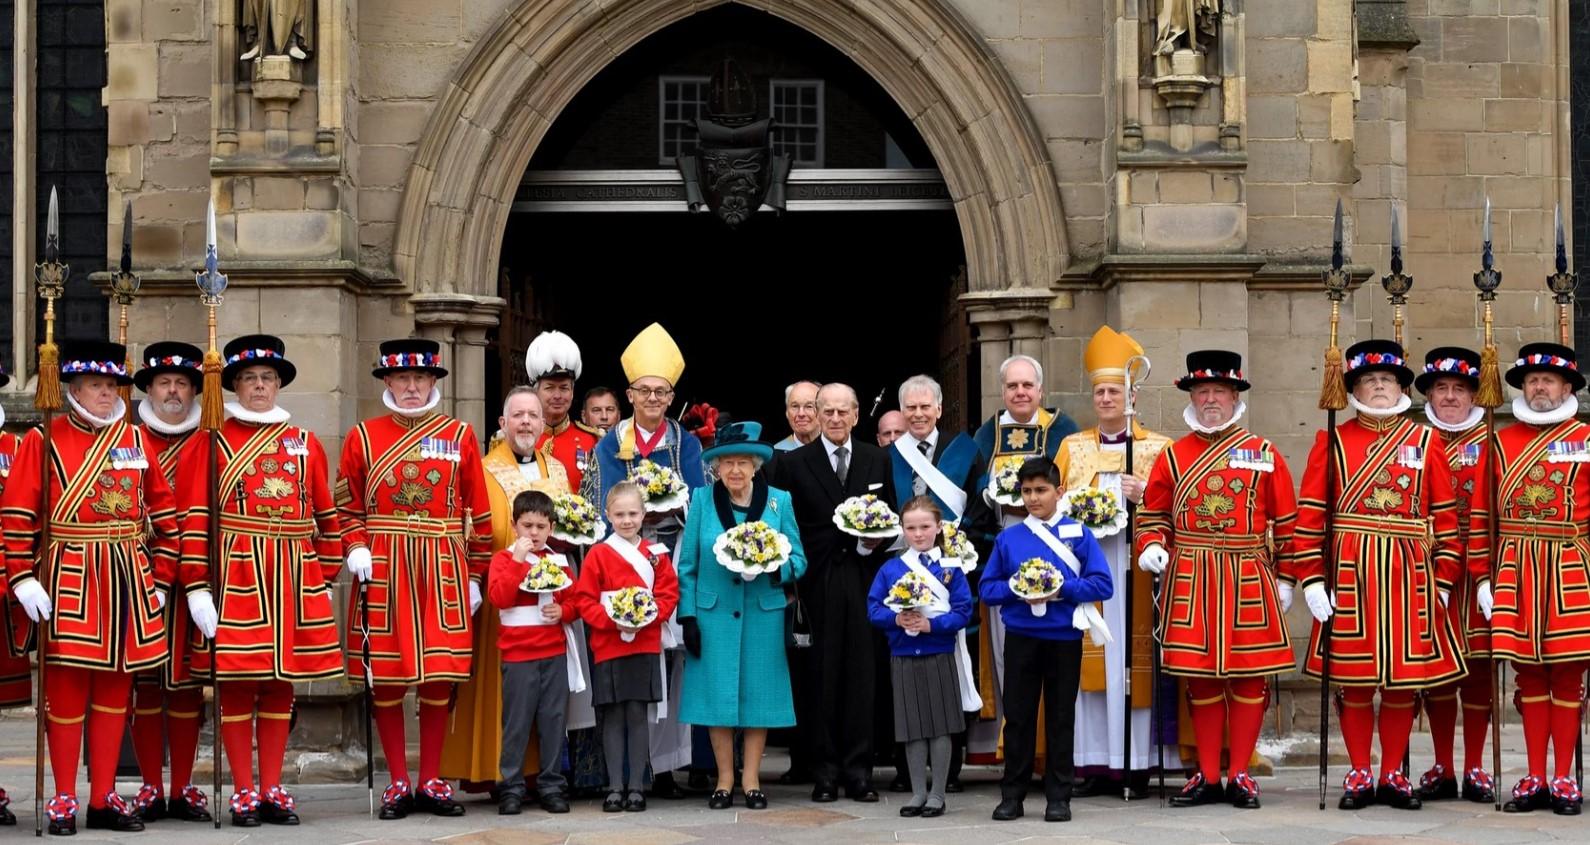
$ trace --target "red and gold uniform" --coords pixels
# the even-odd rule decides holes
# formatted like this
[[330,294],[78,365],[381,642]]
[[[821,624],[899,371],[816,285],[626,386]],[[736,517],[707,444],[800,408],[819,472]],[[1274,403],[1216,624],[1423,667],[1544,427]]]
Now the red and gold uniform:
[[570,491],[582,491],[581,485],[588,466],[595,463],[595,448],[601,436],[595,430],[571,417],[566,417],[561,423],[548,426],[537,444],[537,449],[563,466],[567,474]]
[[[1247,770],[1261,729],[1267,693],[1265,676],[1294,669],[1295,663],[1277,591],[1277,571],[1289,558],[1296,512],[1292,478],[1284,458],[1272,443],[1233,422],[1221,430],[1189,433],[1166,448],[1152,469],[1137,518],[1136,555],[1158,544],[1170,557],[1162,577],[1160,638],[1164,672],[1185,678],[1200,767],[1179,798],[1184,802],[1204,803],[1219,790],[1221,752],[1230,734],[1230,783],[1256,802],[1259,790]],[[1184,391],[1209,381],[1247,389],[1236,353],[1211,351],[1188,355],[1188,376],[1177,382]]]
[[[2,648],[0,652],[0,709],[32,704],[31,662],[25,654],[14,654],[10,648]],[[8,432],[0,431],[0,495],[2,495],[13,470],[16,455],[22,439]],[[9,601],[0,605],[7,619],[14,619]],[[4,584],[0,584],[0,598],[9,593]],[[0,802],[4,801],[3,790],[0,790]],[[6,382],[0,379],[0,386]]]
[[[1495,475],[1481,477],[1477,501],[1491,501],[1486,484],[1499,477],[1495,498],[1497,503],[1492,652],[1497,659],[1511,659],[1517,672],[1518,699],[1528,755],[1528,774],[1516,788],[1508,808],[1526,810],[1545,805],[1546,745],[1554,747],[1553,776],[1548,792],[1559,812],[1576,813],[1581,802],[1580,786],[1569,776],[1579,729],[1583,674],[1590,665],[1590,538],[1585,527],[1590,518],[1590,427],[1573,417],[1578,402],[1571,396],[1558,412],[1535,413],[1520,396],[1513,404],[1517,422],[1497,432],[1494,446],[1498,464]],[[1571,380],[1575,389],[1584,386],[1571,350],[1554,344],[1530,344],[1521,349],[1519,362],[1507,373],[1509,383],[1520,386],[1523,371],[1556,370]],[[1470,533],[1470,556],[1478,562],[1489,559],[1489,536],[1478,521]]]
[[[28,431],[16,453],[0,504],[11,595],[20,599],[19,589],[43,590],[53,607],[43,628],[45,718],[56,796],[49,801],[50,824],[75,827],[77,773],[86,722],[89,736],[90,809],[126,817],[131,811],[114,790],[114,776],[126,723],[134,672],[158,669],[167,655],[158,584],[171,582],[176,560],[178,523],[171,489],[153,461],[141,431],[123,421],[120,401],[109,418],[95,421],[72,399],[73,411],[52,421],[49,504],[50,549],[42,549],[42,430]],[[127,384],[121,346],[95,342],[62,351],[62,380],[82,375],[107,375]],[[31,633],[24,619],[13,619],[13,649],[24,648]]]
[[[1442,602],[1462,573],[1462,551],[1451,470],[1442,441],[1433,429],[1400,417],[1408,402],[1404,396],[1400,407],[1369,415],[1360,407],[1358,415],[1334,430],[1334,448],[1328,449],[1326,432],[1320,432],[1310,453],[1301,488],[1293,578],[1308,592],[1319,584],[1334,597],[1334,613],[1329,617],[1330,682],[1343,686],[1340,724],[1351,762],[1344,808],[1365,800],[1375,785],[1369,763],[1374,727],[1373,696],[1380,689],[1381,787],[1393,790],[1405,806],[1418,806],[1400,769],[1413,719],[1416,691],[1459,679],[1467,672],[1461,649]],[[1348,384],[1362,373],[1391,369],[1405,387],[1412,379],[1399,344],[1371,339],[1354,345],[1346,351]],[[1303,672],[1318,679],[1323,673],[1322,624],[1315,623]],[[1327,461],[1333,461],[1333,500],[1327,504]],[[1326,507],[1330,507],[1331,549],[1326,552]]]
[[[364,636],[368,639],[376,721],[394,784],[406,795],[409,788],[402,702],[409,686],[418,686],[421,755],[419,775],[422,789],[438,778],[448,712],[455,683],[471,678],[472,658],[470,582],[480,585],[490,564],[492,524],[477,437],[468,423],[428,411],[417,417],[394,413],[363,422],[345,439],[335,494],[344,529],[343,544],[350,556],[356,548],[369,549],[373,576],[363,585],[370,616],[366,623],[357,594],[350,600],[347,669],[350,677],[364,678]],[[381,345],[383,358],[389,355],[389,343]],[[401,344],[430,343],[412,339]]]

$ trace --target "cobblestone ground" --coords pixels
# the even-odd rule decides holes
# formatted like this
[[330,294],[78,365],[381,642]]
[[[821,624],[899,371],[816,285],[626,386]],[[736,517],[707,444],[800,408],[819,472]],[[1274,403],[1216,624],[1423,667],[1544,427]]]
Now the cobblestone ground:
[[[1331,769],[1330,810],[1317,810],[1317,769],[1280,766],[1274,776],[1261,778],[1264,808],[1239,812],[1223,805],[1176,811],[1153,799],[1126,804],[1117,798],[1077,799],[1072,823],[1044,824],[1041,792],[1028,799],[1026,820],[997,824],[988,817],[997,802],[997,773],[992,769],[968,768],[966,793],[950,796],[949,812],[939,820],[901,819],[897,811],[903,797],[885,792],[879,804],[812,804],[805,788],[770,786],[770,809],[749,812],[738,802],[732,811],[708,811],[704,796],[677,801],[652,800],[646,813],[603,815],[596,800],[577,802],[569,815],[550,816],[533,809],[518,817],[500,817],[486,800],[471,800],[464,818],[417,817],[395,822],[372,821],[363,784],[296,787],[304,824],[295,828],[266,827],[250,831],[192,823],[158,822],[143,833],[117,836],[82,829],[76,840],[140,843],[403,843],[440,842],[455,845],[675,845],[692,842],[971,845],[1016,842],[1038,845],[1254,843],[1260,845],[1403,842],[1514,845],[1551,842],[1590,842],[1590,815],[1566,819],[1545,812],[1522,816],[1498,814],[1488,805],[1453,802],[1432,803],[1419,813],[1376,807],[1352,814],[1334,809],[1344,765]],[[32,719],[0,719],[0,784],[9,790],[19,826],[0,833],[0,841],[33,836]],[[1510,786],[1521,774],[1520,734],[1515,720],[1504,734],[1504,784]],[[1416,735],[1412,746],[1419,770],[1430,761],[1428,735]],[[765,770],[769,781],[784,768],[784,759],[770,756]],[[120,791],[131,796],[137,785],[123,780]]]

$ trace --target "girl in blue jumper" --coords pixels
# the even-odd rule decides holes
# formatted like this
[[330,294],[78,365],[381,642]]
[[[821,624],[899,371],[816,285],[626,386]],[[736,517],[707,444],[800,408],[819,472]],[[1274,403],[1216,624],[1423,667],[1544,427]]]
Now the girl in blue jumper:
[[[881,566],[869,590],[868,611],[873,625],[888,632],[896,741],[904,743],[913,797],[899,812],[904,817],[938,817],[945,812],[945,781],[950,768],[951,736],[965,729],[954,651],[957,632],[969,625],[973,600],[964,575],[958,567],[941,567],[940,530],[942,514],[930,496],[917,496],[906,503],[901,513],[902,530],[909,549]],[[915,573],[928,583],[931,601],[925,608],[896,611],[885,604],[891,589],[907,573]],[[934,776],[930,790],[926,778],[930,756]]]

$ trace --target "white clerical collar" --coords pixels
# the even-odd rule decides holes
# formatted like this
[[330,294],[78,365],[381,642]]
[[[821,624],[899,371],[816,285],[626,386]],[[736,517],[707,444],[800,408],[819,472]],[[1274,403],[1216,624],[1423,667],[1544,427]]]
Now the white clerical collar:
[[1352,395],[1348,393],[1347,400],[1350,408],[1360,416],[1375,420],[1379,420],[1403,414],[1411,407],[1411,397],[1404,393],[1392,407],[1382,409],[1372,408],[1361,403]]
[[382,398],[384,405],[394,414],[409,418],[415,418],[422,417],[428,414],[439,404],[441,397],[439,389],[433,387],[425,404],[417,408],[402,408],[396,404],[395,398],[389,389],[383,391]]
[[113,407],[112,413],[107,417],[103,418],[94,415],[78,402],[68,390],[65,395],[73,412],[95,429],[102,429],[123,418],[125,414],[125,405],[122,399],[118,396]]
[[143,423],[157,433],[171,437],[182,435],[195,430],[199,424],[201,413],[200,403],[196,400],[190,405],[188,413],[182,422],[174,424],[166,422],[160,418],[154,410],[152,401],[147,399],[138,405],[138,414]]
[[1434,405],[1427,403],[1423,409],[1429,423],[1434,427],[1442,431],[1455,434],[1468,431],[1480,423],[1484,415],[1484,409],[1477,406],[1473,407],[1465,420],[1455,424],[1444,422],[1436,415]]
[[262,412],[251,411],[235,401],[225,403],[226,412],[232,417],[240,421],[260,425],[282,423],[290,420],[290,413],[279,406],[273,406],[270,410]]
[[846,441],[842,444],[836,444],[824,435],[822,439],[827,455],[831,459],[839,447],[843,446],[848,450],[846,454],[853,454],[852,443],[851,438],[847,437]]
[[1039,411],[1035,410],[1029,419],[1025,421],[1017,421],[1008,409],[1001,412],[999,420],[1000,424],[1010,425],[1009,424],[1030,425],[1038,423]]
[[519,470],[521,474],[531,481],[538,481],[542,479],[539,462],[532,458],[528,460],[521,459],[518,465]]
[[1233,427],[1246,411],[1246,405],[1245,400],[1239,400],[1233,414],[1230,419],[1216,427],[1205,426],[1199,422],[1194,408],[1191,403],[1185,406],[1183,414],[1184,422],[1192,431],[1206,435],[1214,435]]
[[1577,413],[1579,405],[1577,397],[1571,393],[1562,405],[1551,411],[1538,412],[1529,408],[1527,401],[1523,396],[1514,397],[1512,407],[1515,418],[1530,425],[1543,426],[1554,425],[1574,417]]

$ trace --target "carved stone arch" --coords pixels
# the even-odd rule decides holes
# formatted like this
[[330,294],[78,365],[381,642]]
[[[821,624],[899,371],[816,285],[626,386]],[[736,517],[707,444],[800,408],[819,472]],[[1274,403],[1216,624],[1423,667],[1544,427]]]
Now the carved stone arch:
[[[515,191],[534,150],[564,107],[603,67],[646,37],[687,16],[731,0],[521,0],[477,43],[434,111],[411,164],[394,249],[395,270],[421,301],[495,297],[500,246]],[[929,146],[953,199],[965,246],[969,288],[975,294],[1014,289],[1046,291],[1070,260],[1060,196],[1043,138],[1009,75],[978,35],[945,0],[855,0],[737,0],[802,27],[848,55],[894,98]]]

